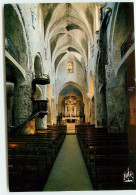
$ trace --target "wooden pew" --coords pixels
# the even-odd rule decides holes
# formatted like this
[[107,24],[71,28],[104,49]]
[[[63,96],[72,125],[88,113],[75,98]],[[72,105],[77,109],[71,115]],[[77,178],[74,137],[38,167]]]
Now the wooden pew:
[[8,151],[9,171],[9,183],[10,191],[41,191],[44,186],[52,167],[58,152],[64,140],[65,136],[65,131],[66,127],[63,126],[62,128],[58,126],[58,127],[51,129],[45,130],[44,133],[37,133],[33,135],[12,135],[12,133],[8,139]]
[[107,129],[94,129],[96,128],[90,126],[80,125],[81,126],[76,126],[77,137],[79,142],[84,159],[92,182],[94,187],[94,189],[99,190],[99,189],[103,190],[110,189],[123,189],[122,178],[123,171],[127,170],[126,169],[129,164],[128,139],[126,134],[121,133],[119,134],[115,134],[109,133],[108,134]]

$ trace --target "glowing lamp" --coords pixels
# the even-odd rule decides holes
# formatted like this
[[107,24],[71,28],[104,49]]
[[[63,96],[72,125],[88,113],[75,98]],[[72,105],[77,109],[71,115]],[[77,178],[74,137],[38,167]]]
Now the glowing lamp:
[[106,8],[105,11],[106,14],[111,12],[111,8]]
[[9,148],[16,148],[20,145],[18,144],[16,144],[12,143],[13,144],[9,144]]

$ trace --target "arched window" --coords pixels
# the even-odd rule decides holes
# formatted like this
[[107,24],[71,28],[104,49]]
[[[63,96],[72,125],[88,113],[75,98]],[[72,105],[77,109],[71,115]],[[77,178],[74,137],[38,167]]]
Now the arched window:
[[68,61],[67,64],[67,73],[73,73],[73,62],[72,61]]

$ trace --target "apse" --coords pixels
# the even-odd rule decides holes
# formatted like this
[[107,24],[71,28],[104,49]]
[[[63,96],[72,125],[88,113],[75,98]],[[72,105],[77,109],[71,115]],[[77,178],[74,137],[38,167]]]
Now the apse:
[[60,92],[60,94],[65,95],[69,93],[74,93],[75,95],[82,96],[82,94],[79,89],[78,89],[75,87],[71,85],[70,85],[66,87]]
[[73,122],[78,123],[84,120],[84,108],[83,97],[81,91],[77,88],[71,85],[69,85],[62,89],[59,95],[58,106],[58,118],[59,122],[62,121],[64,123]]

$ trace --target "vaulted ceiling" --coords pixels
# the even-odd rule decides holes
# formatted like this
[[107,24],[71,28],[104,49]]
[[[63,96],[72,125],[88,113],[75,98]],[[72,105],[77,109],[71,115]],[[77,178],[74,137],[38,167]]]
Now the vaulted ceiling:
[[93,32],[94,24],[93,19],[94,21],[95,7],[96,3],[60,3],[56,4],[53,3],[49,4],[42,4],[42,8],[44,19],[44,29],[46,45],[50,46],[50,51],[51,61],[54,66],[56,72],[57,67],[64,61],[69,60],[73,60],[78,62],[82,67],[84,69],[88,62],[88,52],[90,48],[93,43]]
[[82,94],[79,89],[78,89],[75,87],[71,85],[67,86],[60,92],[60,94],[65,95],[69,94],[67,93],[72,93],[79,96],[82,96]]

